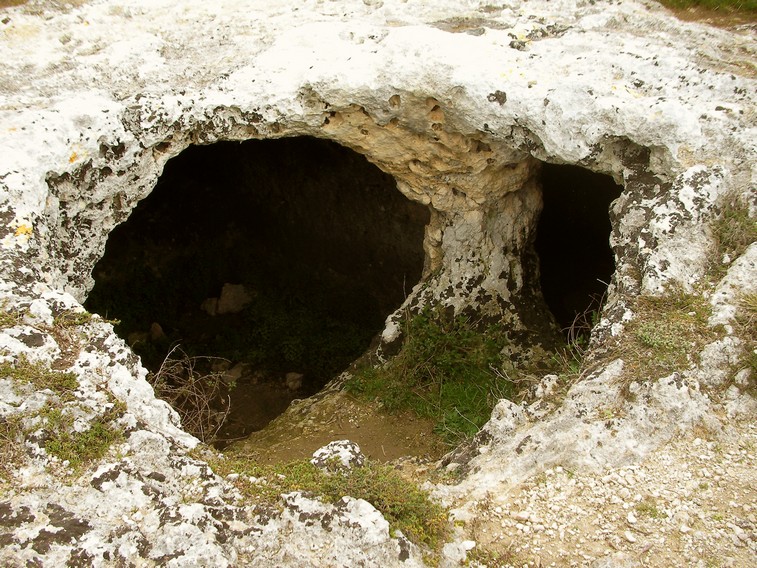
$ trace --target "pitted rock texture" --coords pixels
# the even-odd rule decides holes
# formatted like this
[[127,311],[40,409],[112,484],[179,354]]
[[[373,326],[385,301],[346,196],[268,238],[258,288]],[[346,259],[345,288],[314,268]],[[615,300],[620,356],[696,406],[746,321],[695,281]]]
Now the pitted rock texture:
[[[295,493],[285,497],[283,513],[257,514],[203,462],[187,454],[198,442],[181,430],[175,411],[154,397],[141,364],[108,323],[97,317],[61,332],[54,317],[78,311],[92,285],[91,270],[103,252],[108,235],[153,188],[166,162],[190,145],[226,140],[311,136],[333,140],[362,154],[395,179],[404,196],[428,207],[424,277],[405,302],[410,308],[432,303],[475,312],[508,325],[520,356],[556,340],[555,328],[539,291],[533,232],[541,207],[539,161],[574,164],[610,175],[626,189],[611,210],[616,269],[592,344],[597,351],[610,350],[634,315],[629,308],[636,294],[659,294],[672,285],[695,291],[707,274],[712,240],[708,226],[725,194],[737,192],[755,205],[755,44],[753,31],[725,31],[676,20],[650,1],[513,0],[504,4],[388,0],[287,2],[131,0],[93,0],[66,7],[34,0],[0,12],[0,301],[6,314],[0,334],[1,361],[18,364],[22,358],[74,373],[79,386],[65,396],[0,376],[0,414],[3,426],[19,419],[30,434],[9,437],[8,449],[21,457],[0,497],[0,557],[5,565],[330,566],[421,566],[423,553],[389,531],[385,520],[367,503],[347,498],[333,507]],[[648,457],[670,440],[700,428],[738,448],[739,425],[754,418],[748,379],[726,383],[739,340],[729,332],[738,288],[755,281],[753,248],[731,266],[713,297],[714,321],[727,329],[687,370],[631,382],[631,396],[618,403],[623,358],[606,356],[559,400],[537,395],[525,408],[502,402],[465,461],[462,483],[435,489],[467,520],[488,492],[506,493],[546,468],[568,467],[588,472],[627,467]],[[43,408],[51,400],[79,419],[71,426],[81,432],[112,408],[124,408],[114,422],[124,436],[105,455],[77,470],[46,450]],[[443,549],[441,565],[454,565],[475,547],[472,524]],[[599,552],[568,551],[556,561],[585,565],[621,546],[613,540]],[[754,548],[743,524],[733,523],[735,566]],[[389,345],[400,336],[402,309],[389,318],[381,339]],[[642,562],[646,551],[627,541],[616,563]],[[562,490],[552,485],[534,495],[536,513],[542,514],[542,500]],[[673,459],[668,470],[687,466]],[[727,388],[724,399],[711,389]]]
[[365,457],[357,444],[348,440],[338,440],[328,444],[314,453],[311,462],[320,469],[327,470],[333,467],[341,469],[349,469],[363,466],[365,462]]

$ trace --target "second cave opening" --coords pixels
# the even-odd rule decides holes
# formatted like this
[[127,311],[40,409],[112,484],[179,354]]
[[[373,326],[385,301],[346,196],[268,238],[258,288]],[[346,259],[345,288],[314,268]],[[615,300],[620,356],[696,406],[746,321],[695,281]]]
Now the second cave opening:
[[[214,437],[220,441],[238,438],[262,427],[286,408],[292,399],[310,396],[364,352],[390,312],[397,308],[420,278],[424,260],[423,241],[428,209],[403,197],[393,179],[354,151],[329,141],[304,137],[273,140],[252,140],[190,147],[168,162],[153,192],[137,205],[128,220],[110,233],[105,253],[93,272],[96,283],[85,304],[89,310],[120,321],[117,328],[153,374],[165,369],[164,358],[192,361],[193,369],[174,367],[175,373],[221,378],[213,410],[225,424]],[[176,375],[168,374],[161,388],[176,388]],[[173,393],[182,401],[198,393]],[[191,432],[206,438],[207,432]]]
[[611,203],[620,196],[622,188],[609,176],[571,165],[542,164],[542,181],[543,210],[537,227],[535,246],[540,262],[540,283],[543,296],[559,326],[570,340],[587,336],[596,318],[615,267],[613,254],[609,242],[611,224],[609,213]]

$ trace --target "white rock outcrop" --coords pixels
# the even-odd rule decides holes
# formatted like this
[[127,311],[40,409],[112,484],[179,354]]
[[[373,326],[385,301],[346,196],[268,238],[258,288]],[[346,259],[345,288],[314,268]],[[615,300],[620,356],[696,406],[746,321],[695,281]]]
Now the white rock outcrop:
[[[401,535],[390,535],[387,522],[368,502],[347,498],[332,506],[296,493],[285,496],[283,510],[267,517],[248,508],[231,484],[188,453],[198,442],[181,430],[176,412],[153,394],[139,360],[103,319],[94,317],[66,336],[55,329],[55,317],[80,310],[110,232],[152,190],[166,162],[190,145],[226,140],[311,136],[333,140],[358,152],[394,178],[405,197],[428,206],[424,277],[406,303],[434,302],[460,309],[468,307],[508,325],[525,350],[553,332],[529,253],[542,201],[538,177],[541,162],[577,165],[610,175],[625,188],[611,212],[616,270],[593,342],[597,347],[623,333],[631,297],[659,293],[672,283],[691,291],[709,269],[712,237],[707,227],[724,195],[736,192],[754,203],[756,179],[755,44],[753,29],[723,30],[675,19],[652,1],[510,0],[504,3],[412,0],[262,1],[91,0],[68,3],[32,1],[0,11],[0,303],[10,317],[0,329],[0,360],[37,362],[74,373],[79,387],[68,393],[17,385],[0,376],[0,421],[24,419],[33,433],[18,444],[23,464],[0,489],[0,560],[4,565],[143,566],[421,566],[424,554]],[[695,363],[687,372],[632,383],[634,398],[617,418],[604,412],[618,396],[622,358],[615,358],[574,385],[560,407],[541,414],[501,402],[460,485],[436,489],[464,519],[487,490],[504,492],[531,474],[556,465],[589,471],[632,464],[689,427],[729,432],[730,425],[701,386],[729,361],[720,361]],[[49,455],[44,446],[51,427],[41,411],[53,399],[80,414],[82,429],[108,415],[124,433],[105,457],[83,472]],[[713,296],[714,324],[730,325],[737,291],[756,282],[753,245],[731,268]],[[735,384],[731,415],[749,418],[751,409]],[[473,547],[460,540],[448,546],[448,565]],[[399,312],[387,320],[386,343],[397,337]]]

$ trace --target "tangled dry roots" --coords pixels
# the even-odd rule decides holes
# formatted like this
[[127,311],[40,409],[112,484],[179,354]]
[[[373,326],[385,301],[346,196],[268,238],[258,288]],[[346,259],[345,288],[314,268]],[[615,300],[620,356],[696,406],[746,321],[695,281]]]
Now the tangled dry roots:
[[[224,373],[212,371],[212,363],[217,362],[220,358],[201,356],[190,356],[176,345],[167,355],[156,374],[151,373],[148,378],[158,396],[170,404],[179,414],[183,428],[206,444],[213,443],[228,416],[231,405],[231,399],[228,393],[232,385],[227,385],[224,381]],[[205,372],[200,369],[210,369]]]

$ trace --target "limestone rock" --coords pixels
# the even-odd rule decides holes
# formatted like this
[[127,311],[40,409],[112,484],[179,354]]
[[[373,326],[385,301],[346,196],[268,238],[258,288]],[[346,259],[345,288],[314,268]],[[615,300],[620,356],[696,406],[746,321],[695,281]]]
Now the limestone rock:
[[[333,506],[298,494],[287,495],[282,513],[256,515],[231,484],[189,453],[199,442],[181,429],[177,413],[154,395],[141,362],[107,322],[95,316],[67,338],[53,327],[57,315],[80,311],[109,234],[153,189],[167,161],[192,144],[297,136],[323,137],[355,150],[393,177],[400,193],[429,208],[423,280],[387,320],[379,353],[401,336],[404,313],[427,304],[472,311],[507,327],[515,341],[513,360],[559,337],[540,292],[532,239],[542,205],[539,173],[542,163],[572,164],[610,175],[625,188],[610,212],[616,270],[591,344],[606,355],[571,387],[560,407],[544,414],[503,403],[487,427],[486,452],[470,451],[461,484],[434,488],[460,519],[470,518],[487,495],[516,493],[519,483],[548,468],[590,471],[639,463],[668,441],[696,428],[727,437],[739,420],[752,421],[754,409],[738,384],[723,403],[708,391],[727,384],[736,343],[730,334],[685,368],[664,376],[622,378],[625,362],[611,350],[634,315],[629,306],[638,294],[661,294],[671,285],[693,292],[708,279],[712,240],[709,227],[723,196],[733,191],[753,198],[755,183],[755,43],[752,29],[725,30],[677,20],[654,3],[513,0],[498,6],[453,1],[306,2],[296,12],[275,2],[185,0],[95,0],[67,3],[34,1],[0,10],[0,303],[5,315],[0,332],[2,362],[33,361],[74,373],[78,385],[62,394],[0,376],[0,416],[7,424],[17,419],[32,429],[13,440],[20,448],[0,501],[0,562],[5,565],[334,566],[421,566],[423,554],[402,536],[390,536],[387,521],[368,503],[347,497]],[[113,426],[121,437],[79,472],[47,450],[42,408],[59,404],[80,431],[101,420]],[[755,291],[755,244],[729,270],[712,295],[713,323],[732,327],[739,289]],[[211,313],[231,313],[249,301],[249,292],[232,287],[202,308]],[[450,564],[465,559],[467,537],[459,534],[443,548]],[[633,563],[620,553],[607,562]]]
[[348,440],[339,440],[331,442],[325,446],[317,450],[310,461],[320,469],[331,470],[334,466],[346,469],[363,466],[365,462],[365,457],[357,444]]

